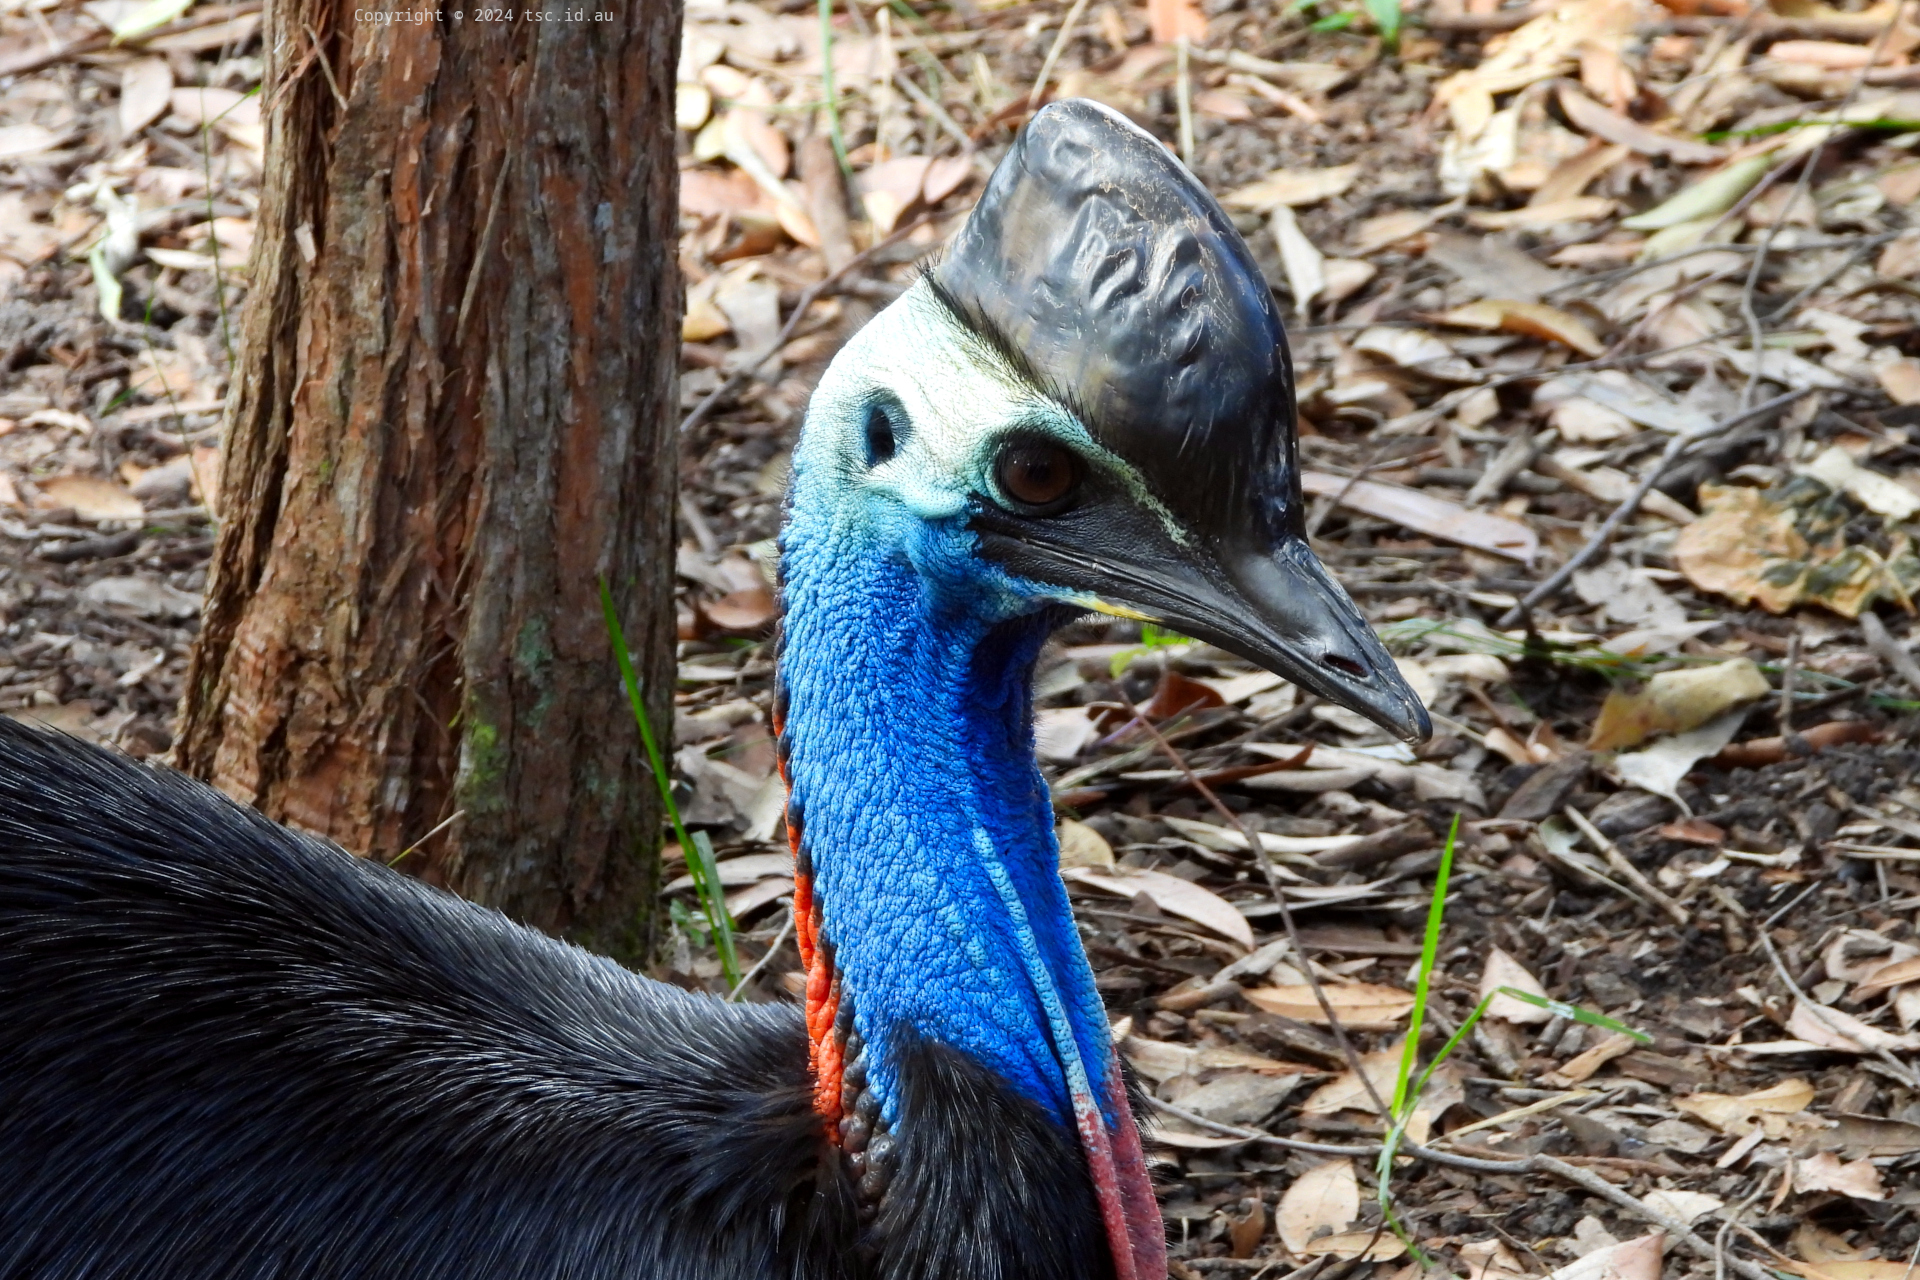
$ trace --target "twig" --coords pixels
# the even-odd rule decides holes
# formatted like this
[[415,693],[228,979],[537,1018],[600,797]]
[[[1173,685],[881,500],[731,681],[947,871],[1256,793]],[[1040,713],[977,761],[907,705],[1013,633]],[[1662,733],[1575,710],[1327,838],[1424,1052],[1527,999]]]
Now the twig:
[[1895,640],[1875,613],[1866,609],[1859,617],[1860,626],[1869,649],[1892,669],[1916,694],[1920,694],[1920,664],[1911,653]]
[[1178,123],[1178,140],[1181,160],[1190,167],[1194,162],[1194,137],[1190,67],[1190,41],[1183,37],[1175,41],[1176,82],[1175,86]]
[[1648,879],[1624,856],[1613,842],[1597,829],[1585,815],[1570,804],[1562,811],[1568,819],[1602,855],[1617,872],[1681,926],[1688,924],[1690,917],[1685,908]]
[[790,906],[783,924],[763,955],[741,978],[726,997],[727,1002],[736,1002],[743,991],[768,965],[792,932],[796,921]]
[[1801,648],[1800,631],[1796,628],[1789,636],[1788,649],[1782,669],[1779,708],[1777,715],[1782,738],[1790,738],[1792,734],[1792,705],[1795,691]]
[[1074,0],[1055,39],[1051,45],[1028,97],[1027,105],[1029,112],[1037,110],[1048,82],[1056,65],[1087,5],[1088,0]]
[[[849,182],[853,176],[847,153],[838,105],[833,66],[834,40],[832,21],[833,0],[818,0],[817,8],[820,30],[822,57],[822,94],[829,124],[829,134],[837,162]],[[851,7],[857,11],[857,3]]]
[[422,845],[466,815],[465,808],[456,811],[409,845],[386,864],[390,867],[397,866],[400,861],[414,852]]
[[910,99],[920,106],[940,128],[959,143],[964,154],[972,154],[975,149],[975,144],[964,128],[957,123],[946,109],[927,92],[914,83],[902,70],[896,70],[893,77],[895,85]]
[[[1588,1171],[1544,1154],[1516,1160],[1485,1159],[1458,1155],[1403,1140],[1394,1154],[1464,1171],[1505,1175],[1546,1173],[1577,1186],[1662,1229],[1673,1240],[1708,1262],[1721,1256],[1713,1246],[1693,1232],[1690,1226]],[[1152,1107],[1193,1125],[1230,1136],[1304,1152],[1361,1159],[1377,1157],[1384,1148],[1381,1144],[1345,1145],[1310,1143],[1283,1137],[1262,1130],[1217,1122],[1149,1096]],[[1775,1280],[1763,1267],[1745,1260],[1732,1259],[1730,1265],[1744,1280]]]
[[1301,970],[1351,1070],[1363,1086],[1384,1121],[1392,1121],[1391,1110],[1362,1065],[1361,1059],[1349,1040],[1308,957],[1278,874],[1261,840],[1203,782],[1180,753],[1134,703],[1122,688],[1117,693],[1134,717],[1195,791],[1245,840],[1265,878],[1281,915],[1284,931],[1301,963]]
[[1547,579],[1531,590],[1522,600],[1499,619],[1498,627],[1511,628],[1534,606],[1561,590],[1582,567],[1609,542],[1616,531],[1638,508],[1641,501],[1677,462],[1684,451],[1764,417],[1810,393],[1808,389],[1802,388],[1783,393],[1706,430],[1694,433],[1678,433],[1671,438],[1659,458],[1583,546]]
[[800,295],[788,319],[766,350],[736,371],[700,403],[682,422],[679,429],[684,434],[707,420],[720,402],[747,384],[762,365],[786,343],[803,319],[811,305],[837,285],[850,273],[865,265],[880,253],[899,242],[933,216],[931,211],[925,211],[897,228],[884,239],[856,255]]

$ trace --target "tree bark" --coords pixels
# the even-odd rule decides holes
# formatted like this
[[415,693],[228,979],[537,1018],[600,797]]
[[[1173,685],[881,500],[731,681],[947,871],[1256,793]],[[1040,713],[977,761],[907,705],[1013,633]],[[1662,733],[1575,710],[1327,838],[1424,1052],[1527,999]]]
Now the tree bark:
[[631,958],[650,949],[659,812],[620,687],[597,595],[602,577],[612,586],[657,725],[668,724],[672,673],[671,544],[679,317],[673,99],[680,0],[589,0],[517,10],[387,8],[429,21],[375,22],[365,0],[270,0],[266,10],[268,159],[224,458],[222,525],[181,718],[177,761],[272,817],[328,836],[355,852],[391,861],[457,812],[464,816],[409,855],[402,866],[532,924]]

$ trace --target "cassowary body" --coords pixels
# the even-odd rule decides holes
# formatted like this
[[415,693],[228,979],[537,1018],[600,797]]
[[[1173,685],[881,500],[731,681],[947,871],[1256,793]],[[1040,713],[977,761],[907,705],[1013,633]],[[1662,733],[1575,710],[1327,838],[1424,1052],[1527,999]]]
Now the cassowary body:
[[1351,604],[1305,551],[1293,462],[1290,371],[1272,301],[1230,223],[1161,146],[1102,107],[1065,102],[1039,114],[1004,161],[945,263],[851,341],[817,389],[796,454],[782,557],[785,622],[775,709],[808,988],[805,1008],[724,1004],[656,984],[250,814],[197,784],[0,721],[0,1280],[566,1277],[571,1280],[1160,1278],[1166,1247],[1124,1081],[1057,869],[1050,798],[1031,751],[1031,668],[1050,627],[1089,608],[1162,621],[1229,647],[1412,736],[1426,717]]

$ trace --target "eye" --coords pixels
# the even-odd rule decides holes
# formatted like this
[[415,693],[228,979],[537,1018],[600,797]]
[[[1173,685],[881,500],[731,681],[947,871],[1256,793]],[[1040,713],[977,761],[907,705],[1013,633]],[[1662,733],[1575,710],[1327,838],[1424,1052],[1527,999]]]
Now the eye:
[[893,416],[886,405],[874,405],[869,410],[865,428],[865,442],[870,467],[881,465],[894,457],[898,449],[898,439]]
[[1071,495],[1079,483],[1080,475],[1075,454],[1060,445],[1029,440],[1016,442],[1002,449],[996,463],[996,480],[1003,493],[1018,503],[1031,508],[1056,507]]

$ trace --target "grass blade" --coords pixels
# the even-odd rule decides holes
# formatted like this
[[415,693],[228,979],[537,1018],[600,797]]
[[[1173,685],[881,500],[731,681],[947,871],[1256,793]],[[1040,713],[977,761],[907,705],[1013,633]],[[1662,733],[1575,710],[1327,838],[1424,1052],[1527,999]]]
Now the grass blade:
[[661,800],[681,848],[720,958],[729,989],[738,986],[740,974],[730,918],[727,912],[712,845],[705,832],[689,835],[671,791],[671,776],[662,757],[608,585],[603,577],[599,583],[603,613],[623,682]]

